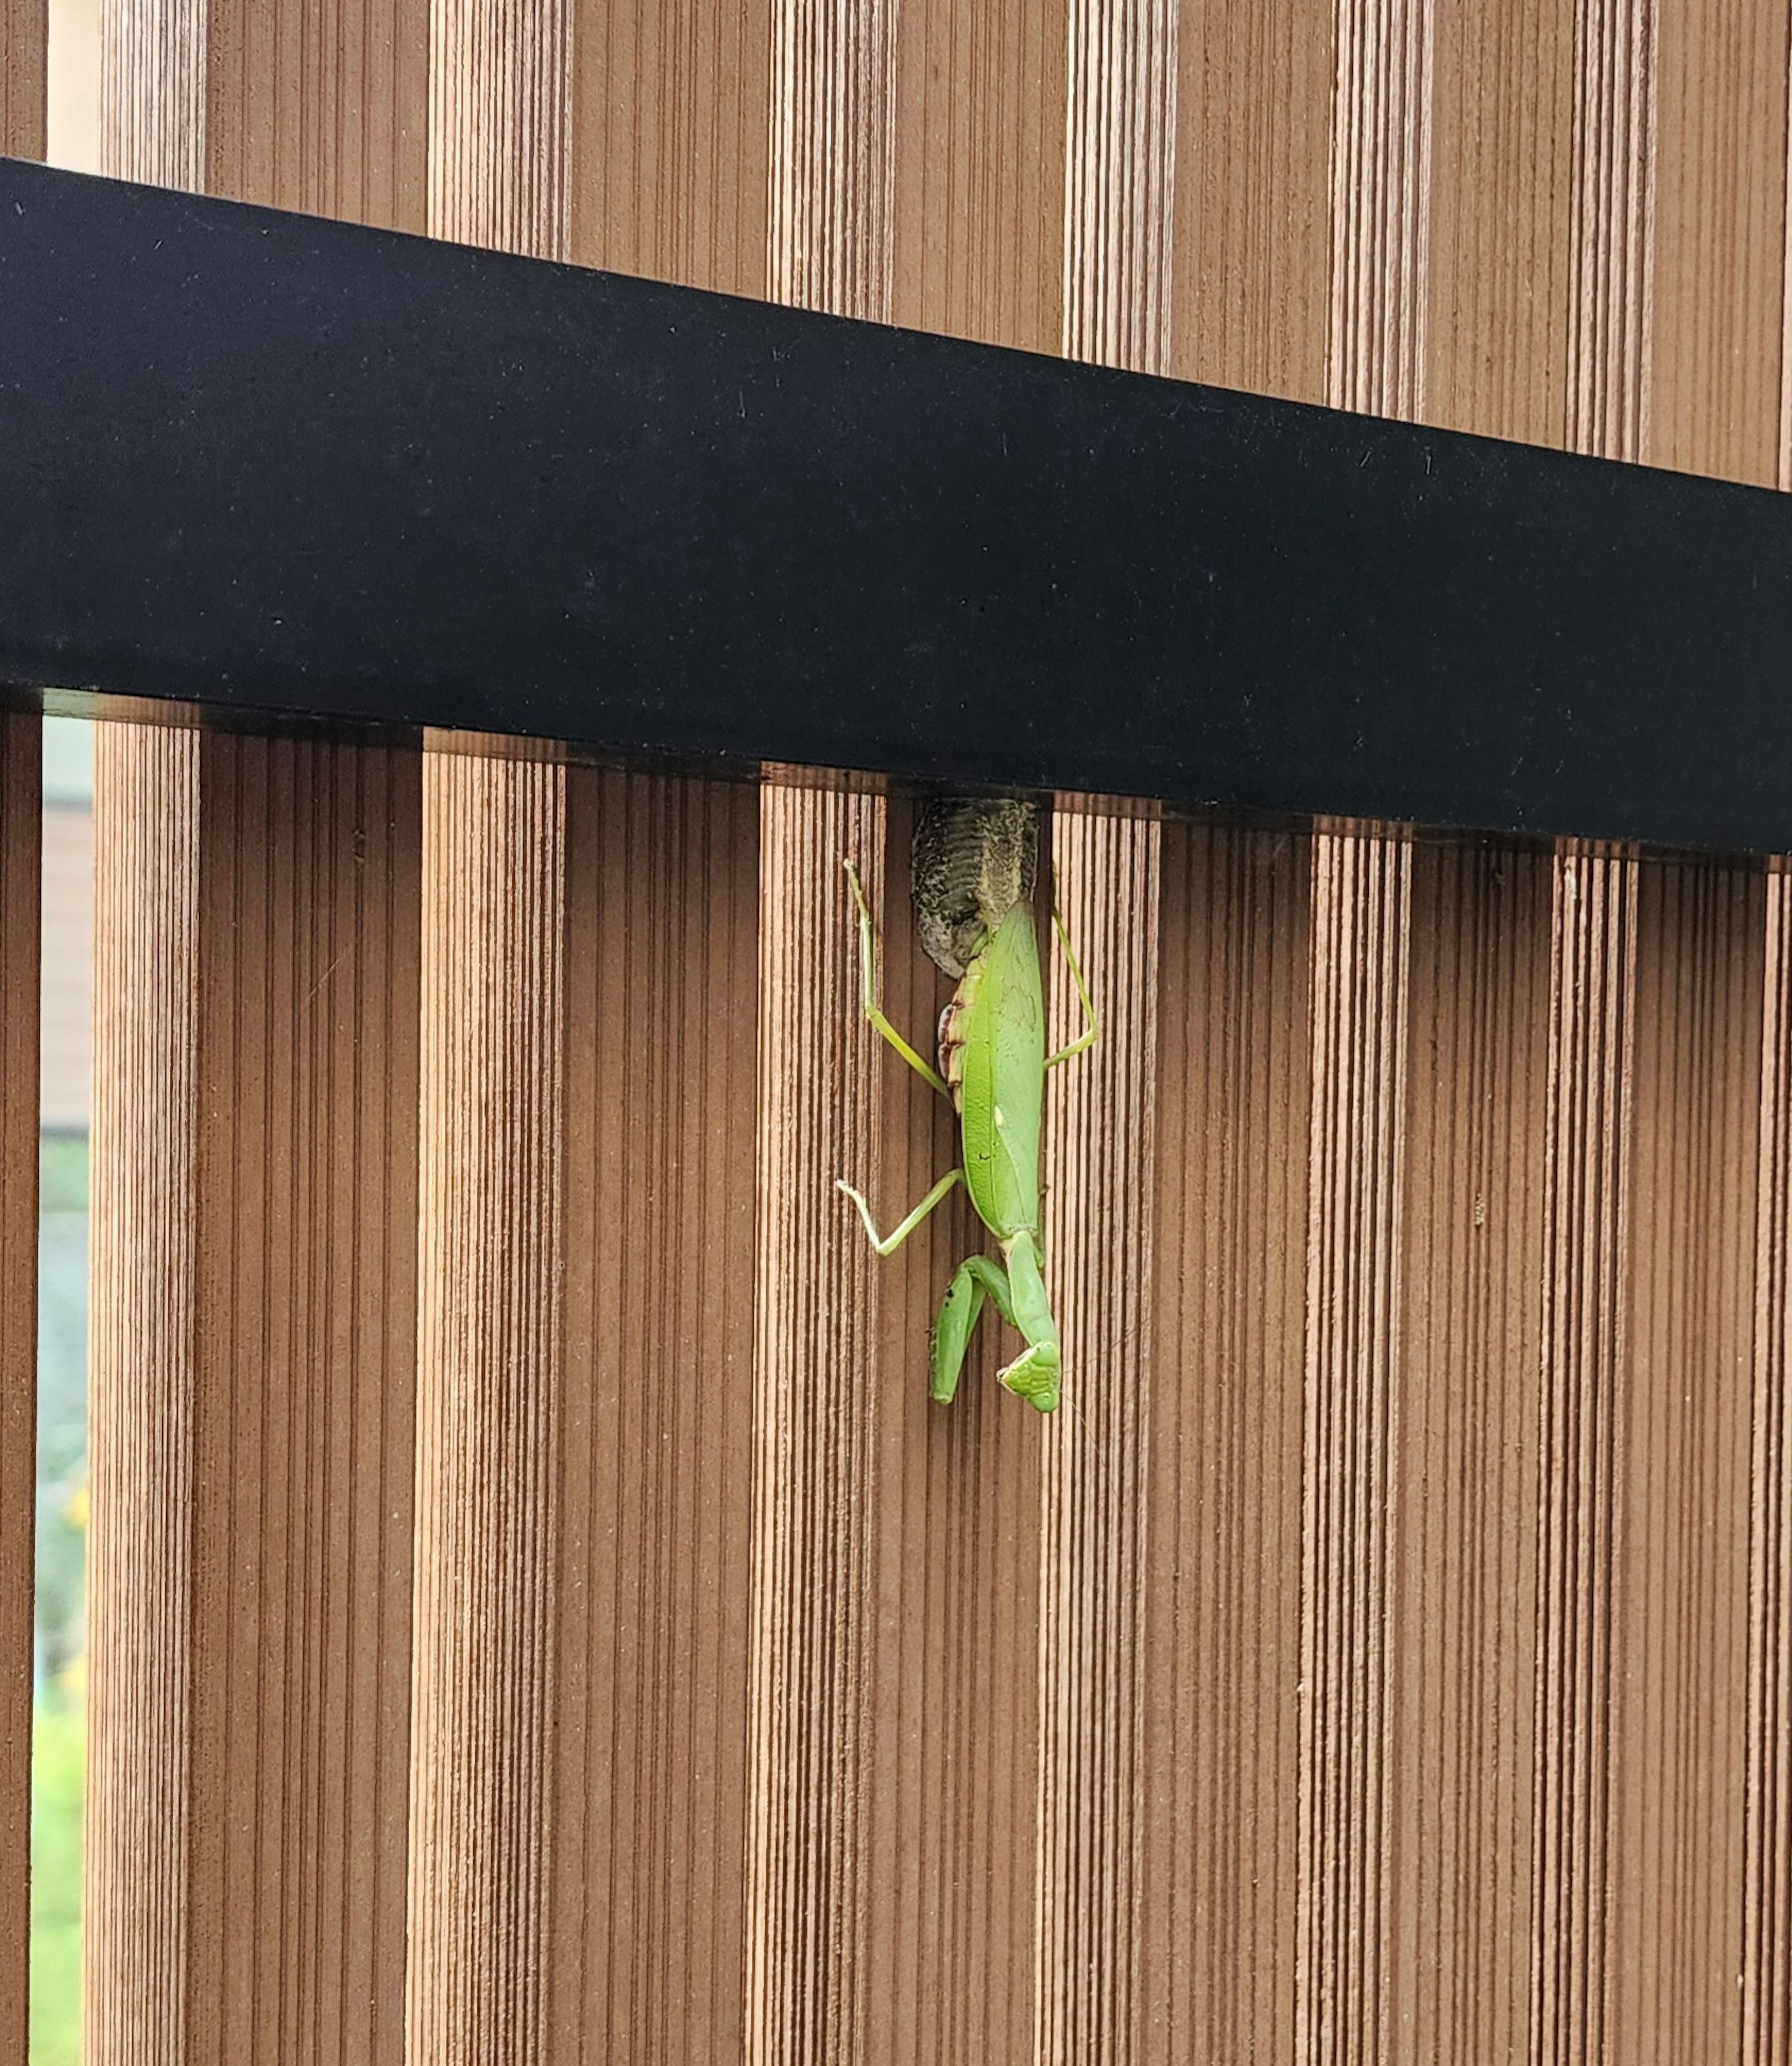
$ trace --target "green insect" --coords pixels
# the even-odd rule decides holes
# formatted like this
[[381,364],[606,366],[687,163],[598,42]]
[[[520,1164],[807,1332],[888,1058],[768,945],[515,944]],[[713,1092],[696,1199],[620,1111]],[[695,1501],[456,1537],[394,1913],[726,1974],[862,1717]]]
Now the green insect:
[[1041,1274],[1040,1151],[1044,1071],[1089,1047],[1097,1038],[1096,1019],[1087,986],[1054,903],[1053,920],[1087,1022],[1080,1037],[1051,1056],[1044,1053],[1045,1010],[1032,899],[1037,840],[1036,807],[1012,801],[957,798],[925,806],[918,816],[914,874],[922,944],[959,986],[940,1020],[937,1071],[895,1031],[877,1003],[873,920],[852,860],[844,863],[860,916],[864,1012],[874,1028],[917,1073],[952,1101],[960,1116],[964,1164],[944,1175],[887,1238],[880,1236],[864,1196],[841,1178],[837,1186],[856,1205],[875,1252],[893,1254],[960,1181],[1000,1246],[1005,1269],[983,1254],[968,1257],[955,1272],[930,1337],[930,1396],[939,1402],[954,1399],[971,1335],[987,1296],[1026,1342],[1024,1351],[999,1373],[1001,1383],[1044,1413],[1059,1404],[1061,1346]]

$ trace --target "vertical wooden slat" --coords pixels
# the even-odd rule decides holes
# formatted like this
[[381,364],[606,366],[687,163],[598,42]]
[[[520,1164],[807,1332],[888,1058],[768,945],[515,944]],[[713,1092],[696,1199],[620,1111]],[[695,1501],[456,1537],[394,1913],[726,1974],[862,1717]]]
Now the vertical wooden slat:
[[35,1515],[37,1219],[42,748],[40,721],[34,715],[0,712],[0,2062],[25,2066],[29,1985],[30,1798]]
[[5,0],[0,6],[0,155],[42,159],[47,146],[47,68],[49,15],[48,0]]
[[1170,371],[1178,376],[1316,402],[1324,400],[1330,245],[1328,120],[1334,62],[1333,10],[1303,0],[1180,0],[1177,39],[1177,129]]
[[1405,1344],[1398,1323],[1403,1291],[1411,842],[1398,828],[1319,828],[1314,835],[1306,1367],[1305,1513],[1303,1517],[1296,2056],[1306,2059],[1376,2056],[1389,2048],[1385,1988],[1389,1965],[1390,1721],[1394,1672],[1390,1527],[1401,1491],[1393,1469],[1399,1444]]
[[[747,2058],[762,2063],[849,2054],[861,2034],[856,1978],[863,1970],[862,1829],[856,1809],[870,1717],[865,1710],[870,1460],[882,1393],[872,1354],[881,1278],[843,1198],[828,1197],[827,1169],[849,1174],[888,1221],[907,1204],[887,1192],[874,1124],[879,1105],[877,1043],[856,1007],[857,937],[842,894],[841,857],[882,861],[884,812],[875,799],[820,787],[768,786],[762,792],[757,1339],[755,1355],[754,1604],[747,1976]],[[877,905],[885,941],[893,939],[892,900],[886,893]]]
[[1603,1780],[1606,1829],[1606,2040],[1612,2055],[1689,2061],[1737,2055],[1741,2037],[1748,1645],[1749,1489],[1764,910],[1761,878],[1750,864],[1642,863],[1637,876],[1628,1282],[1620,1343],[1609,1501],[1616,1562],[1610,1598],[1609,1765]]
[[1741,2058],[1746,2066],[1783,2066],[1792,2056],[1792,888],[1783,862],[1777,862],[1766,876],[1762,1086],[1754,1250],[1755,1302],[1749,1515],[1750,1529],[1748,1709],[1745,1800]]
[[1531,2030],[1533,2056],[1571,2062],[1604,2056],[1607,1985],[1603,1922],[1608,1896],[1606,1800],[1612,1689],[1612,1590],[1615,1554],[1614,1428],[1627,1352],[1622,1290],[1629,1274],[1637,865],[1634,858],[1583,845],[1564,845],[1554,864],[1548,1131],[1544,1170],[1543,1461],[1539,1504],[1536,1766],[1534,1777]]
[[[926,1330],[951,1269],[983,1236],[958,1200],[895,1257],[878,1262],[832,1180],[850,1174],[890,1221],[955,1159],[947,1110],[868,1034],[859,1011],[857,937],[840,861],[855,853],[878,905],[887,1007],[923,1046],[944,992],[920,952],[909,911],[906,810],[812,786],[767,784],[763,823],[760,1285],[752,1872],[749,1944],[749,2056],[1014,2056],[1030,2031],[1037,1436],[1024,1408],[992,1384],[994,1339],[979,1342],[950,1412],[926,1398]],[[773,14],[768,289],[777,298],[877,318],[891,314],[897,276],[896,197],[923,176],[912,158],[898,168],[898,10],[826,8],[789,0]],[[964,225],[963,250],[991,229]],[[967,304],[933,318],[969,322]]]
[[1644,456],[1652,464],[1773,485],[1778,475],[1786,211],[1788,22],[1786,10],[1737,0],[1693,0],[1693,4],[1658,7],[1653,27],[1653,194],[1648,343],[1650,371]]
[[205,180],[208,192],[412,232],[425,227],[429,0],[206,0]]
[[[554,1708],[559,1481],[565,1373],[566,777],[558,761],[435,751],[424,757],[418,1408],[407,2028],[412,2052],[436,2060],[541,2057],[547,2043],[554,1794],[549,1736]],[[567,10],[554,0],[492,9],[468,0],[436,0],[431,11],[428,216],[432,233],[557,257],[567,249],[570,89]]]
[[382,2060],[402,2044],[415,1282],[419,762],[414,751],[205,736],[199,756],[196,1165],[190,1723],[185,2057],[221,2060],[257,2049],[280,2059]]
[[764,294],[772,1],[625,0],[625,4],[578,9],[572,32],[573,93],[571,249],[578,262],[756,297]]
[[564,1205],[565,1292],[555,1471],[551,1691],[548,2055],[567,2060],[737,2060],[742,2054],[749,1558],[755,1250],[754,1191],[758,797],[747,785],[575,769],[567,772]]
[[1566,435],[1571,144],[1577,0],[1511,0],[1492,7],[1476,0],[1432,0],[1425,334],[1425,412],[1427,421],[1487,434],[1559,445]]
[[1401,2056],[1474,2059],[1522,2054],[1529,2027],[1532,1733],[1535,1709],[1535,1505],[1540,1460],[1536,1375],[1542,1351],[1542,1179],[1547,1084],[1551,864],[1548,853],[1490,842],[1418,837],[1411,848],[1406,982],[1407,1043],[1397,1381],[1392,1392],[1385,1549],[1386,1744],[1382,2027],[1387,2047]]
[[97,2065],[184,2058],[187,2028],[187,1894],[192,1786],[192,1541],[197,988],[197,735],[183,729],[100,726],[95,743],[95,1091],[92,1115],[87,1614],[89,1664],[83,1918],[83,2056]]
[[[403,1999],[416,1138],[418,760],[403,751],[214,739],[170,728],[103,727],[96,765],[96,1080],[90,1421],[89,1738],[83,1946],[87,2046],[90,2058],[385,2057],[400,2040]],[[108,170],[322,205],[356,205],[422,180],[421,139],[358,103],[386,88],[326,59],[314,16],[310,67],[287,63],[290,14],[262,42],[228,10],[116,2],[104,17],[103,155]],[[234,116],[241,95],[272,122],[278,147],[262,158]],[[383,44],[399,35],[390,10],[369,29]],[[234,69],[229,87],[210,78],[222,52]]]
[[565,769],[557,764],[436,752],[425,758],[416,1518],[407,2027],[411,2052],[432,2060],[541,2057],[545,2043],[552,1797],[547,1725],[553,1703],[559,1424],[563,1385],[563,1225]]
[[[1136,2046],[1141,1999],[1132,1921],[1143,1894],[1134,1773],[1145,1668],[1141,1592],[1153,1336],[1149,1224],[1158,1001],[1153,981],[1160,828],[1151,815],[1105,816],[1081,798],[1057,799],[1052,845],[1064,915],[1093,986],[1104,1036],[1053,1085],[1046,1146],[1046,1273],[1059,1306],[1068,1403],[1046,1432],[1041,1581],[1039,1968],[1036,2058],[1055,2062],[1086,2057],[1097,2045]],[[1068,355],[1155,372],[1170,353],[1178,81],[1175,8],[1091,0],[1069,16],[1063,349]],[[1068,974],[1056,963],[1049,986],[1056,1027],[1074,1023]]]
[[1425,414],[1427,280],[1429,237],[1433,0],[1335,0],[1336,78],[1332,127],[1330,220],[1332,241],[1326,399],[1332,405],[1411,419]]
[[898,9],[892,321],[1033,350],[1055,351],[1060,343],[1067,43],[1061,12],[1028,0],[908,0]]
[[203,188],[206,168],[206,0],[103,0],[101,22],[100,170],[107,175],[196,191]]
[[1303,833],[1166,824],[1162,833],[1153,1280],[1157,1292],[1145,1591],[1145,1679],[1139,1746],[1141,2058],[1162,2066],[1197,2055],[1221,2061],[1290,2056],[1294,2037],[1301,1545],[1312,841]]

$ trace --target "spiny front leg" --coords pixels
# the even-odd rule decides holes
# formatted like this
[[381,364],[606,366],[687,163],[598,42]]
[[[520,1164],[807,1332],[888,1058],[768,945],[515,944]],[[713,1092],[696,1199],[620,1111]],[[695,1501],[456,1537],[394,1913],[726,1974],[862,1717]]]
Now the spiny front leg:
[[955,1397],[969,1342],[987,1296],[993,1299],[1004,1319],[1012,1319],[1012,1309],[1007,1278],[987,1256],[975,1255],[967,1258],[956,1270],[940,1309],[931,1337],[930,1351],[930,1396],[935,1403],[950,1404]]
[[999,1373],[1000,1383],[1042,1412],[1053,1412],[1059,1402],[1061,1354],[1058,1333],[1040,1272],[1036,1237],[1024,1228],[1003,1245],[1008,1266],[1007,1284],[1010,1301],[1003,1315],[1028,1343],[1027,1349]]

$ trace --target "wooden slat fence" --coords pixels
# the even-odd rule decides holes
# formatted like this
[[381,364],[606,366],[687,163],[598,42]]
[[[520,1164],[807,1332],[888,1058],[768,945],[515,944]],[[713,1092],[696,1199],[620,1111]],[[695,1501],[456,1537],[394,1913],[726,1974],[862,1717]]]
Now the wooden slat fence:
[[[961,1205],[878,1265],[833,1187],[848,1173],[890,1214],[947,1164],[946,1116],[867,1036],[840,857],[858,856],[886,917],[885,994],[898,1023],[925,1027],[941,987],[903,920],[910,804],[873,780],[768,768],[758,785],[597,768],[500,741],[274,742],[153,725],[108,727],[99,753],[85,2019],[91,2066],[217,2060],[1480,2060],[1792,2063],[1791,918],[1778,861],[1462,837],[1362,822],[1238,826],[1060,795],[1052,841],[1105,1030],[1050,1110],[1048,1250],[1067,1343],[1066,1410],[1048,1426],[995,1388],[985,1341],[950,1413],[925,1400],[926,1331],[947,1270],[976,1237]],[[106,0],[103,135],[111,171],[966,335],[1786,486],[1788,16],[1731,0]],[[23,2060],[38,834],[36,719],[4,717],[0,755],[0,2066]],[[6,0],[5,148],[43,148],[43,8]]]

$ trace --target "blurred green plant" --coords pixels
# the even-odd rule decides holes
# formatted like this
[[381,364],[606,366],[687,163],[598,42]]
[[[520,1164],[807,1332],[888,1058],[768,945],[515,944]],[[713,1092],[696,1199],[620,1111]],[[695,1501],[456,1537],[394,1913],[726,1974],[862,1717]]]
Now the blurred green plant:
[[83,1675],[79,1668],[49,1688],[35,1708],[34,1732],[30,2058],[32,2066],[75,2066],[80,2057],[79,1987],[81,1837],[85,1752]]

